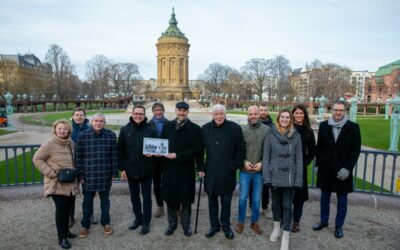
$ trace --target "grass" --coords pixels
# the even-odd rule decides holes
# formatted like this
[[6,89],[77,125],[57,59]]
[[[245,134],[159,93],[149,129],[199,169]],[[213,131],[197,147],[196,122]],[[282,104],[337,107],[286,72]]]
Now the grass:
[[0,136],[3,135],[4,135],[16,132],[17,131],[12,131],[4,129],[0,129]]
[[[371,147],[384,150],[388,150],[390,143],[390,119],[385,121],[384,117],[380,116],[376,117],[357,117],[357,122],[360,127],[362,140],[362,144]],[[400,148],[400,141],[397,147]]]
[[[53,122],[60,119],[68,119],[68,120],[72,117],[72,113],[69,111],[67,112],[61,112],[48,114],[34,115],[25,115],[20,117],[21,120],[25,123],[34,125],[47,126],[52,126]],[[115,110],[102,110],[88,111],[87,114],[89,116],[93,115],[96,113],[100,112],[104,114],[108,114],[123,113],[127,110],[123,109],[117,109]],[[114,125],[110,125],[109,128],[113,128],[115,127],[117,128],[122,126]]]

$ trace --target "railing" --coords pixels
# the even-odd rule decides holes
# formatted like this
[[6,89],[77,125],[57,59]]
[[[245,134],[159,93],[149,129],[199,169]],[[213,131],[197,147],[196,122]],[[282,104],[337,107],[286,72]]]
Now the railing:
[[[391,152],[381,151],[362,150],[359,158],[353,172],[353,180],[354,190],[357,192],[371,193],[385,195],[396,196],[400,197],[396,190],[396,182],[400,175],[400,154]],[[31,145],[0,145],[0,187],[26,186],[43,183],[43,177],[35,167],[32,161],[34,153],[40,146],[39,144],[33,144]],[[314,188],[316,184],[316,175],[314,166],[309,168],[309,185]]]

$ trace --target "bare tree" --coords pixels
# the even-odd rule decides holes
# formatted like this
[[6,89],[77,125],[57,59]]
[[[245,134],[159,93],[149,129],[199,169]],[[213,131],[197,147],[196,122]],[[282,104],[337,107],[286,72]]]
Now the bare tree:
[[276,87],[276,82],[272,78],[272,60],[268,59],[258,58],[253,58],[245,63],[245,66],[242,67],[242,71],[244,72],[246,79],[251,85],[257,95],[258,95],[261,101],[262,95],[266,89],[269,100],[275,91]]
[[61,99],[65,99],[66,95],[65,91],[63,91],[63,88],[68,87],[69,80],[73,74],[73,68],[71,64],[70,60],[67,54],[60,46],[56,44],[51,44],[45,56],[46,62],[50,64],[52,68],[53,77],[53,81],[55,86],[55,92]]
[[110,90],[110,86],[109,82],[110,76],[110,71],[111,65],[110,61],[106,56],[102,55],[94,55],[86,64],[86,76],[88,80],[92,85],[92,92],[96,95],[100,95],[102,96]]
[[289,76],[291,71],[290,62],[288,59],[281,55],[277,55],[274,59],[271,60],[271,70],[272,78],[276,80],[275,81],[277,85],[277,97],[279,98],[283,96],[287,96],[291,94],[292,93],[289,81]]
[[224,87],[227,83],[229,74],[232,70],[233,69],[229,66],[223,65],[220,63],[212,63],[214,64],[210,64],[203,74],[199,76],[200,80],[204,80],[206,88],[212,93],[221,93],[225,91]]
[[351,85],[349,80],[350,78],[351,70],[346,67],[331,63],[326,64],[322,64],[321,66],[317,64],[309,71],[310,76],[310,80],[311,96],[318,97],[322,95],[326,96],[331,102],[343,95],[347,93],[354,93],[354,86]]

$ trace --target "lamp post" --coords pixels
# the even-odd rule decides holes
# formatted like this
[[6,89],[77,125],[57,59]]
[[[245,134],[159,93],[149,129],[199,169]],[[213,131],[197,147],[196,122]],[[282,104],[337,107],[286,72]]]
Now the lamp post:
[[390,131],[390,146],[389,150],[392,151],[398,151],[398,146],[400,131],[400,96],[398,95],[391,101],[393,105],[393,111],[391,116]]

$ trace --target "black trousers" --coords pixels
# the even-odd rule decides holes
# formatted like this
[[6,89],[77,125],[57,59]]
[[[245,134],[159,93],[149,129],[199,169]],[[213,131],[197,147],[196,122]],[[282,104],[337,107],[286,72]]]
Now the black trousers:
[[[262,193],[262,206],[261,204],[262,209],[267,209],[269,204],[270,194],[270,188],[268,186],[264,185],[263,184]],[[253,185],[251,182],[249,190],[249,207],[252,207],[252,197],[253,189]]]
[[[134,215],[136,220],[141,221],[145,224],[149,225],[151,220],[152,206],[151,192],[152,178],[148,177],[143,179],[134,179],[128,178],[128,182],[130,191],[132,207]],[[140,192],[142,196],[142,201],[140,196]]]
[[163,201],[161,195],[161,178],[162,174],[161,173],[157,174],[159,173],[155,174],[154,173],[153,180],[153,189],[156,201],[158,207],[162,207],[163,205]]
[[[273,221],[281,221],[282,217],[283,219],[283,227],[284,231],[290,231],[292,220],[293,212],[292,208],[294,193],[295,191],[291,188],[271,188],[272,199],[272,203]],[[283,215],[282,213],[283,210]]]
[[[211,227],[214,229],[220,229],[221,225],[224,228],[230,227],[230,220],[231,206],[232,194],[218,195],[209,195],[208,193],[209,216]],[[220,198],[221,208],[220,218],[219,216],[219,209],[218,198]]]
[[56,207],[55,216],[57,230],[58,238],[59,240],[63,239],[67,237],[69,220],[69,215],[71,207],[71,205],[74,201],[75,200],[75,196],[53,195],[51,195]]
[[74,195],[73,199],[73,203],[72,201],[70,210],[69,215],[70,218],[74,218],[75,210],[75,200],[76,200]]
[[191,205],[178,205],[168,204],[167,202],[168,218],[169,227],[176,227],[178,223],[177,213],[178,209],[182,208],[181,209],[181,224],[183,228],[190,226],[191,212]]

